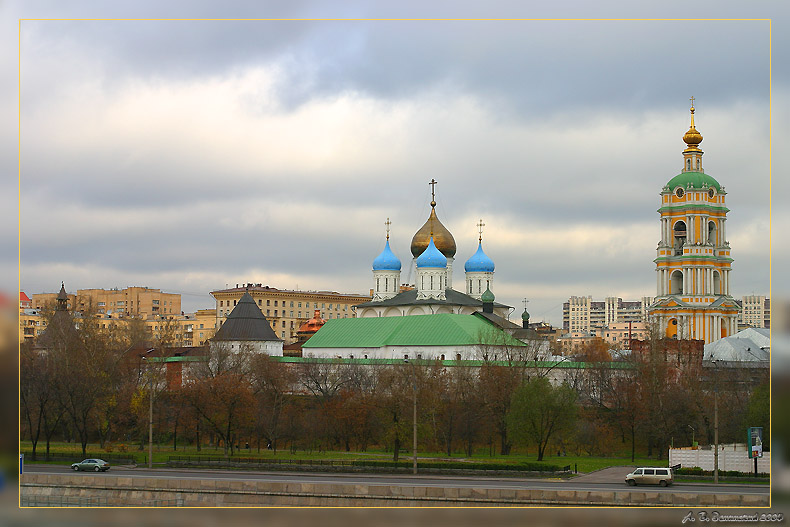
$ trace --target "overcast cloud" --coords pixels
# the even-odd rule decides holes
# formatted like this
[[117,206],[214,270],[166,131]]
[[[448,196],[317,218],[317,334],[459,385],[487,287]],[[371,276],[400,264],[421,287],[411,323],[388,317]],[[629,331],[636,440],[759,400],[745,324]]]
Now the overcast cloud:
[[[276,287],[363,293],[372,287],[371,263],[384,246],[384,219],[393,220],[391,242],[408,278],[409,240],[429,215],[430,179],[437,178],[437,213],[457,241],[455,283],[463,283],[463,263],[475,251],[478,218],[485,222],[483,247],[496,264],[496,299],[520,310],[526,297],[533,319],[561,324],[561,304],[571,295],[638,297],[655,295],[654,251],[659,238],[659,191],[682,167],[682,136],[689,124],[688,98],[695,95],[705,170],[727,188],[728,232],[734,255],[732,295],[769,294],[769,23],[757,21],[495,21],[351,21],[22,21],[21,42],[21,287],[27,294],[56,291],[63,279],[68,290],[143,285],[181,294],[184,310],[213,307],[209,291],[242,282],[260,282]],[[231,13],[214,12],[208,3],[142,9],[99,7],[86,2],[65,8],[54,2],[27,8],[3,4],[4,28],[16,38],[17,17],[239,16],[364,17],[404,16],[388,8],[348,2],[338,14],[313,1],[292,4],[289,13],[241,4]],[[786,40],[780,28],[787,15],[763,2],[748,10],[717,3],[720,17],[773,17],[774,227],[790,224],[779,195],[788,161],[777,145],[788,138]],[[7,133],[1,155],[10,175],[15,172],[14,134]],[[2,107],[16,115],[16,87],[3,84]],[[10,40],[0,57],[5,70],[14,71],[16,44]],[[497,16],[570,16],[545,10],[525,13],[515,6]],[[609,3],[604,15],[579,6],[573,17],[612,16],[616,3]],[[16,180],[3,182],[4,202],[14,209]],[[683,10],[682,16],[711,16],[702,2]],[[17,266],[11,253],[0,262],[10,277]],[[639,10],[614,16],[653,17],[670,15]],[[0,234],[13,247],[17,233],[6,225]],[[487,16],[472,5],[462,6],[468,16]]]

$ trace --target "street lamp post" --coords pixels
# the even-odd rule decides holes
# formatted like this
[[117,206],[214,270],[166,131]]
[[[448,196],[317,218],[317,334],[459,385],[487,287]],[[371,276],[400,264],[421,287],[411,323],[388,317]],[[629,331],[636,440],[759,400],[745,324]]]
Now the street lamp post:
[[719,470],[718,458],[719,454],[718,433],[718,372],[717,363],[715,359],[710,362],[712,362],[714,369],[714,445],[715,449],[714,454],[714,484],[718,484],[719,476]]
[[151,371],[151,365],[146,356],[141,358],[146,362],[147,367],[149,390],[149,411],[148,450],[148,468],[152,469],[152,438],[153,416],[153,385]]
[[407,359],[404,359],[404,362],[410,364],[412,373],[413,401],[413,474],[417,475],[417,396],[416,373],[414,364]]

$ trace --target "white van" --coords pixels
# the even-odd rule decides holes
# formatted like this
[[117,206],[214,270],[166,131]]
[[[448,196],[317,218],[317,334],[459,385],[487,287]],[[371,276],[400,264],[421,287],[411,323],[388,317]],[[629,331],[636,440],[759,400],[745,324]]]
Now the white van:
[[625,477],[626,483],[632,486],[636,486],[638,484],[657,484],[664,487],[672,484],[674,480],[673,473],[671,468],[645,467],[635,469]]

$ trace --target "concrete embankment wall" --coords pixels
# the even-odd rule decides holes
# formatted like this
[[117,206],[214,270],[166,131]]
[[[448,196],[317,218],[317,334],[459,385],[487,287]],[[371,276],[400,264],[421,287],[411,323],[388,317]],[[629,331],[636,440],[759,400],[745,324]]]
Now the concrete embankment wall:
[[446,488],[425,486],[391,486],[360,484],[298,483],[233,480],[143,478],[103,475],[76,474],[54,475],[28,473],[21,476],[20,492],[23,497],[45,496],[55,500],[62,497],[77,498],[99,498],[108,506],[149,506],[155,502],[176,501],[184,506],[324,506],[390,507],[407,506],[480,506],[580,505],[620,506],[726,506],[763,507],[769,504],[769,496],[694,494],[683,492],[661,492],[648,490],[596,491],[511,489]]

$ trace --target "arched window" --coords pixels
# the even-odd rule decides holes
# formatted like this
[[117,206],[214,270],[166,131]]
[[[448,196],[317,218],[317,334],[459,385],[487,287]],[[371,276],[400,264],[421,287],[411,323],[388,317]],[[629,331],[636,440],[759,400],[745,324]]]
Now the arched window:
[[718,245],[717,236],[717,227],[715,221],[709,221],[708,226],[708,241],[714,245]]
[[692,160],[688,159],[686,161],[686,166],[687,170],[690,170],[691,168],[691,161]]
[[676,222],[673,227],[674,241],[675,255],[679,255],[682,254],[683,246],[685,245],[687,232],[685,222],[681,220]]
[[683,273],[679,270],[675,270],[670,277],[670,294],[683,294]]
[[719,272],[714,270],[713,273],[713,293],[716,295],[721,295],[721,283],[720,274]]

